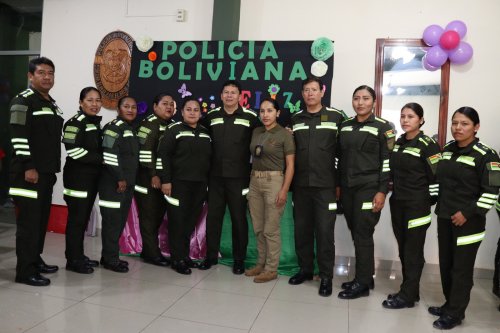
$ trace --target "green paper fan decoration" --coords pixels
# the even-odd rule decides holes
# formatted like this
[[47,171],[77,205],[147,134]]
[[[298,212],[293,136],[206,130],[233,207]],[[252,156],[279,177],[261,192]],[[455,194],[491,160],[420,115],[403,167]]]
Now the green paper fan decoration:
[[324,61],[331,57],[332,56],[334,52],[334,48],[333,43],[330,39],[324,37],[320,37],[314,41],[311,47],[311,54],[313,58],[319,61]]

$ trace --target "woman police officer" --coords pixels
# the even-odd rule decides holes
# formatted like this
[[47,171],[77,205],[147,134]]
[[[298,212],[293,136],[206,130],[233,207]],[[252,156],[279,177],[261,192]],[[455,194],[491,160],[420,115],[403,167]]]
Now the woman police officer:
[[476,134],[480,127],[478,113],[472,107],[463,107],[454,112],[452,119],[451,131],[455,140],[446,144],[443,149],[442,158],[438,164],[436,175],[439,188],[439,195],[435,212],[438,216],[438,236],[440,269],[443,293],[446,299],[445,305],[438,307],[429,307],[429,313],[441,317],[432,324],[437,329],[451,329],[461,323],[470,299],[470,294],[473,284],[473,273],[476,254],[485,235],[485,215],[495,203],[498,196],[498,188],[500,184],[500,159],[495,151],[479,141]]
[[135,186],[135,198],[137,202],[139,214],[139,223],[143,246],[140,257],[146,262],[159,266],[167,266],[171,263],[163,257],[159,245],[158,232],[163,220],[166,210],[166,202],[161,191],[161,183],[157,169],[161,169],[161,163],[157,164],[157,160],[156,155],[160,138],[163,134],[168,125],[173,123],[172,117],[175,113],[175,103],[171,95],[165,93],[161,93],[155,97],[153,104],[154,114],[152,114],[142,121],[138,127],[138,134],[140,146],[139,157],[139,166],[137,182]]
[[288,190],[293,179],[295,154],[296,150],[293,135],[277,123],[280,112],[279,104],[275,99],[267,98],[260,103],[260,116],[264,126],[254,129],[250,146],[250,151],[253,157],[250,184],[247,199],[249,203],[249,210],[254,231],[257,237],[258,262],[253,268],[245,272],[245,276],[255,276],[254,282],[259,283],[268,282],[277,278],[277,272],[279,264],[281,251],[281,234],[280,223],[286,204]]
[[394,146],[395,134],[390,124],[386,121],[374,115],[372,110],[376,104],[376,98],[374,90],[367,86],[360,86],[354,91],[352,102],[356,115],[341,124],[340,129],[338,156],[340,169],[340,188],[336,189],[343,208],[348,227],[351,231],[355,247],[356,263],[356,274],[354,280],[342,284],[343,291],[337,296],[342,299],[353,299],[369,295],[369,289],[374,287],[373,277],[374,271],[374,251],[373,234],[380,217],[380,212],[385,203],[385,196],[388,191],[390,175],[389,162],[390,153]]
[[190,239],[202,210],[207,193],[208,173],[210,168],[211,146],[211,140],[208,130],[198,123],[201,113],[199,101],[189,98],[184,101],[182,108],[183,121],[172,124],[167,129],[159,146],[157,156],[162,169],[158,170],[162,185],[162,190],[167,201],[168,225],[168,234],[172,263],[172,268],[181,274],[191,274],[191,268],[197,268],[198,264],[192,261],[189,256],[190,248]]
[[132,124],[137,114],[137,102],[132,98],[127,96],[120,99],[117,107],[118,117],[104,127],[103,152],[105,166],[99,188],[99,204],[102,217],[102,241],[103,245],[101,263],[107,269],[123,273],[128,272],[128,262],[119,259],[119,240],[126,223],[132,200],[139,159],[139,141]]
[[415,301],[419,301],[419,282],[425,261],[424,256],[424,247],[427,230],[431,222],[431,207],[437,200],[438,190],[435,178],[435,173],[440,157],[440,148],[437,142],[420,131],[420,127],[424,124],[423,109],[418,103],[408,103],[401,110],[400,122],[404,133],[396,142],[390,158],[390,170],[394,185],[390,201],[391,216],[393,229],[398,245],[403,274],[403,282],[398,293],[392,294],[382,304],[384,308],[398,309],[406,307],[413,307]]
[[102,149],[102,128],[100,124],[102,117],[97,116],[101,108],[101,94],[95,87],[86,87],[81,91],[79,101],[80,107],[78,113],[64,124],[64,132],[63,141],[68,155],[66,159],[63,176],[64,186],[64,196],[68,209],[68,215],[65,235],[66,239],[66,249],[65,253],[67,261],[66,269],[78,273],[89,274],[94,271],[92,267],[98,266],[99,262],[88,258],[84,253],[84,235],[98,191],[98,186],[103,164]]

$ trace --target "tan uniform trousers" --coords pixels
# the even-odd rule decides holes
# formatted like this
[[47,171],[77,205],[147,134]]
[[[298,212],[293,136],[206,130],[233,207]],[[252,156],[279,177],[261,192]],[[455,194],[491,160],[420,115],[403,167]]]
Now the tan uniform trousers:
[[263,265],[265,270],[270,271],[277,271],[279,264],[281,249],[280,222],[286,206],[277,207],[276,199],[283,185],[284,180],[284,176],[282,172],[274,172],[270,175],[266,172],[260,172],[260,175],[256,175],[254,170],[252,172],[248,195],[249,209],[254,232],[257,237],[257,241],[258,259],[257,264]]

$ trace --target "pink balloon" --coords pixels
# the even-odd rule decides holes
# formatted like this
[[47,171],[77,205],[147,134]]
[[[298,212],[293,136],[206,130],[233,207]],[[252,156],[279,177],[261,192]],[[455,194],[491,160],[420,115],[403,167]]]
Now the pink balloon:
[[448,52],[439,45],[435,45],[437,46],[433,46],[427,53],[426,56],[428,64],[434,67],[440,67],[445,63],[448,58]]
[[424,30],[423,35],[423,39],[425,43],[431,46],[434,46],[439,44],[441,35],[444,33],[444,29],[441,27],[437,25],[430,25]]
[[469,43],[465,42],[460,42],[458,46],[454,49],[449,52],[449,57],[451,62],[457,64],[461,65],[467,63],[472,58],[473,54],[473,49],[471,45]]
[[467,32],[467,26],[462,21],[456,20],[451,22],[446,26],[445,30],[448,31],[454,31],[458,33],[460,37],[460,39],[463,39],[465,36]]
[[442,35],[440,39],[440,45],[445,49],[450,50],[455,48],[459,45],[460,41],[460,36],[456,31],[452,30],[450,31],[445,31]]
[[435,67],[428,64],[427,59],[427,55],[425,55],[422,59],[422,64],[423,68],[429,71],[435,71],[439,69],[439,67]]

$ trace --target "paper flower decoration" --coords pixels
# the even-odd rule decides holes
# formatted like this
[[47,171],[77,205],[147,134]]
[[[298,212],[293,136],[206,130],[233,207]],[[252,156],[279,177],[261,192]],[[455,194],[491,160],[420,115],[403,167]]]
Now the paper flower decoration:
[[145,114],[148,108],[147,104],[144,102],[142,101],[137,103],[137,114]]
[[202,97],[199,97],[198,100],[200,103],[204,100],[203,99]]
[[203,104],[202,102],[202,107],[205,108],[207,107],[207,103],[205,101]]
[[156,52],[152,51],[154,52],[150,52],[148,55],[149,60],[151,61],[155,61],[157,59],[157,55]]
[[268,91],[272,99],[275,99],[276,97],[276,96],[280,90],[280,88],[279,86],[275,84],[271,84],[268,89]]
[[332,56],[334,52],[333,42],[329,39],[324,37],[320,37],[314,41],[311,47],[311,54],[315,60],[324,61],[326,60]]
[[317,61],[313,63],[311,67],[311,71],[312,75],[317,76],[315,77],[320,77],[324,76],[327,72],[328,68],[328,66],[325,62],[321,61]]
[[149,36],[140,34],[136,40],[136,44],[138,49],[143,52],[147,52],[148,51],[152,48],[153,44],[153,40]]
[[215,98],[212,94],[210,97],[210,100],[212,100],[212,102]]
[[210,106],[210,108],[214,109],[216,106],[213,102]]

